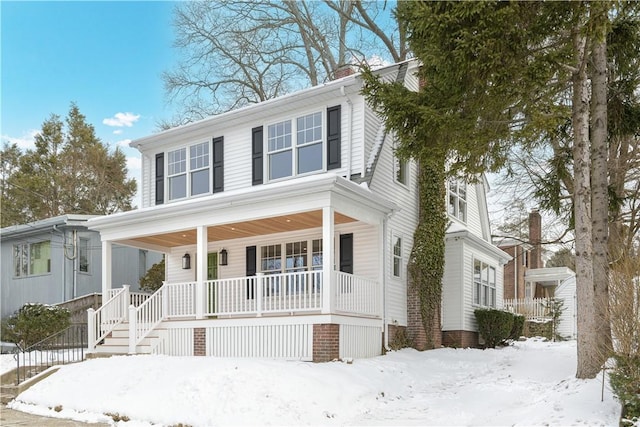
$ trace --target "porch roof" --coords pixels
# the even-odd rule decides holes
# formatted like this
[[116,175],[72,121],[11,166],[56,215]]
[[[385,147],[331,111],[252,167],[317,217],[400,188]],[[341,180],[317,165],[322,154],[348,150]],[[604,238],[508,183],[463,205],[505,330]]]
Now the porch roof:
[[575,276],[575,273],[567,267],[551,267],[549,268],[542,268],[530,269],[525,272],[525,281],[539,283],[543,286],[551,286],[556,285],[569,278]]
[[219,193],[197,198],[93,218],[88,223],[90,229],[100,231],[103,240],[116,241],[135,246],[158,250],[162,248],[193,244],[196,239],[196,226],[207,225],[208,241],[222,240],[310,228],[322,226],[322,207],[334,207],[334,220],[336,224],[358,221],[376,223],[399,208],[395,204],[364,187],[335,174],[323,174]]

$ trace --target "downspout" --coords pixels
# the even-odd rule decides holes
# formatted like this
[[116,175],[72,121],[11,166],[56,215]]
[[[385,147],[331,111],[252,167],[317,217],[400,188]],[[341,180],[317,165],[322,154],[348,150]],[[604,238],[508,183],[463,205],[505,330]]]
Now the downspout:
[[514,266],[514,301],[518,301],[518,289],[519,285],[518,278],[518,257],[517,255],[518,245],[514,246],[514,260],[513,258]]
[[73,291],[72,298],[77,298],[77,280],[78,264],[78,260],[77,251],[78,245],[77,230],[73,230],[73,243],[74,247],[73,264]]
[[383,247],[382,254],[383,259],[382,266],[382,287],[383,323],[384,347],[385,351],[389,351],[389,334],[387,318],[388,317],[387,312],[386,287],[387,277],[387,256],[388,224],[388,220],[393,213],[388,213],[383,219],[383,239],[382,243]]
[[65,247],[65,240],[66,240],[64,232],[58,228],[58,227],[55,223],[52,227],[54,232],[60,233],[62,237],[62,250],[63,254],[62,271],[62,281],[61,279],[62,287],[62,302],[66,301],[65,289],[66,281],[66,264],[65,258],[66,260]]
[[348,122],[347,145],[348,146],[347,153],[347,165],[346,178],[351,181],[352,161],[352,140],[353,118],[353,104],[351,100],[347,94],[346,95],[345,87],[341,85],[340,92],[342,96],[344,96],[349,107],[348,116]]

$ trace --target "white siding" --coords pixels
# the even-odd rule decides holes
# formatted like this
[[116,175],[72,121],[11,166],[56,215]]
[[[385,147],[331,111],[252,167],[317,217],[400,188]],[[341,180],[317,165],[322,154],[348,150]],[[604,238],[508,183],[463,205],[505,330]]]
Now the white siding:
[[[322,239],[322,228],[317,228],[295,232],[291,232],[266,235],[228,241],[210,242],[208,246],[209,252],[217,252],[224,248],[228,251],[228,266],[218,266],[218,279],[241,277],[246,276],[246,246],[258,246],[258,257],[260,256],[259,247],[271,244],[280,244],[302,240]],[[378,239],[377,228],[363,223],[349,223],[335,226],[336,235],[335,262],[339,262],[339,234],[354,233],[354,274],[373,279],[378,279],[379,268]],[[171,282],[182,282],[196,280],[196,255],[195,246],[174,248],[168,257],[167,270],[167,280]],[[185,271],[181,267],[181,257],[188,252],[191,257],[191,269]]]
[[341,359],[348,358],[367,358],[377,356],[381,354],[382,344],[382,339],[381,328],[378,326],[369,326],[341,324],[339,328],[339,356]]
[[[417,226],[418,211],[417,168],[415,162],[409,162],[408,185],[397,183],[395,177],[393,148],[391,136],[387,136],[386,140],[382,147],[371,183],[371,190],[396,203],[400,209],[391,216],[387,225],[386,247],[382,248],[385,254],[386,296],[388,324],[396,322],[403,327],[407,324],[407,265],[413,245],[413,235]],[[402,259],[401,278],[393,277],[393,235],[402,237]]]
[[565,304],[563,306],[564,310],[561,315],[558,327],[558,332],[563,338],[575,339],[577,335],[576,322],[577,311],[576,306],[576,280],[574,276],[567,279],[559,285],[555,291],[555,297],[562,300]]
[[443,277],[442,296],[442,330],[463,330],[462,316],[465,302],[464,292],[465,270],[464,247],[461,240],[452,238],[447,238],[445,244],[445,265]]

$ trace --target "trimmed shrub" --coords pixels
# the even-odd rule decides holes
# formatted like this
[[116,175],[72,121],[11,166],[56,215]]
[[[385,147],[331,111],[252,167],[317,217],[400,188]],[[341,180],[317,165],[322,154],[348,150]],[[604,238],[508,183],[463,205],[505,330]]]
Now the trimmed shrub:
[[495,309],[476,309],[474,313],[478,324],[479,333],[484,339],[486,348],[493,348],[507,339],[511,333],[514,321],[514,317],[512,313]]
[[70,312],[64,308],[37,303],[27,303],[11,316],[6,319],[2,323],[2,334],[3,340],[15,343],[19,348],[23,350],[58,332],[63,330],[70,326]]
[[624,419],[640,419],[640,358],[636,357],[630,357],[618,354],[614,356],[616,364],[614,369],[609,373],[611,386],[615,394],[623,405]]
[[513,314],[513,325],[510,333],[507,339],[518,340],[523,334],[524,327],[525,321],[525,316],[518,314]]

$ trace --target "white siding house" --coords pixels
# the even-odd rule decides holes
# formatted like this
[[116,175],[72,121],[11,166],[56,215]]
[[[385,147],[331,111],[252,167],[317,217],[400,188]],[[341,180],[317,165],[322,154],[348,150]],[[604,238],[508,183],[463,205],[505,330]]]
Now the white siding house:
[[[127,307],[127,291],[105,270],[102,291],[114,297],[93,315],[91,350],[109,352],[142,352],[240,357],[274,357],[320,361],[348,357],[368,357],[382,353],[393,330],[408,327],[407,266],[418,216],[417,165],[413,162],[398,162],[393,153],[393,139],[361,94],[363,81],[356,73],[324,84],[162,132],[132,142],[142,155],[142,209],[91,219],[90,227],[102,235],[103,263],[110,264],[114,243],[162,252],[166,258],[166,284],[139,307]],[[502,262],[508,257],[489,243],[490,234],[485,197],[486,181],[460,188],[454,213],[457,228],[447,237],[447,266],[443,324],[459,335],[476,333],[474,321],[468,317],[474,306],[474,260],[483,260],[480,274],[495,268],[495,277],[502,277]],[[401,82],[417,91],[417,62],[412,60],[377,70],[385,80]],[[492,305],[501,300],[502,282],[498,279],[476,305]]]

